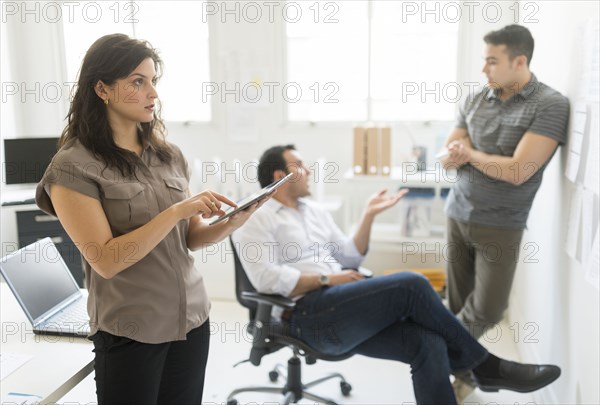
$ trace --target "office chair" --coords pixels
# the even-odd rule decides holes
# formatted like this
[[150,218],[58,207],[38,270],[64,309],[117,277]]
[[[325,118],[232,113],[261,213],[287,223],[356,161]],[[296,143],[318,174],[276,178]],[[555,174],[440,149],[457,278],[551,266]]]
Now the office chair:
[[254,386],[236,389],[231,392],[227,399],[227,405],[238,405],[238,401],[234,398],[238,393],[247,392],[279,393],[284,396],[281,404],[288,404],[297,402],[303,398],[331,405],[336,405],[335,401],[312,394],[306,390],[325,381],[335,378],[340,378],[340,388],[343,396],[349,396],[352,387],[340,373],[333,373],[308,383],[303,383],[301,379],[301,365],[300,356],[304,357],[307,364],[314,364],[318,358],[329,361],[339,361],[352,357],[352,352],[336,356],[322,353],[310,347],[305,343],[287,334],[288,324],[271,319],[271,311],[274,305],[287,310],[294,310],[295,302],[289,298],[279,295],[270,295],[257,293],[248,278],[230,237],[235,263],[235,275],[236,295],[238,302],[249,310],[250,320],[248,331],[253,337],[252,346],[249,359],[239,362],[235,366],[248,361],[256,366],[260,365],[262,357],[285,347],[291,348],[293,353],[287,364],[287,373],[283,365],[278,365],[269,373],[269,377],[272,382],[276,382],[280,374],[286,379],[286,384],[282,387]]

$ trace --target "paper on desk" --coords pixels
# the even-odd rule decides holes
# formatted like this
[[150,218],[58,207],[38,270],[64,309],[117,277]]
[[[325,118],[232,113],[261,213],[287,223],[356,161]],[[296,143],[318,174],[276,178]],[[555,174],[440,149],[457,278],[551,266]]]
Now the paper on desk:
[[36,405],[40,403],[41,397],[35,395],[15,393],[10,393],[1,398],[0,404],[21,405]]
[[0,380],[2,380],[24,364],[34,356],[19,353],[9,352],[4,353],[0,353]]

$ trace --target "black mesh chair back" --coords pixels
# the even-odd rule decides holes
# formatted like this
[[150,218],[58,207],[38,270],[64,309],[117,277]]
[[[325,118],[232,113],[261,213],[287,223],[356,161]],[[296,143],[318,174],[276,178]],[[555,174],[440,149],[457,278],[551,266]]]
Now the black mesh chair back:
[[241,262],[234,244],[233,240],[230,238],[233,253],[235,268],[235,276],[236,298],[241,305],[248,309],[250,313],[249,317],[251,321],[255,319],[258,303],[255,301],[246,299],[243,295],[244,292],[256,292],[256,290],[253,286],[248,277]]
[[302,341],[288,335],[289,326],[278,320],[271,318],[271,311],[274,305],[292,311],[296,303],[289,298],[278,295],[261,294],[256,291],[245,272],[234,242],[230,236],[235,265],[236,298],[241,305],[249,310],[250,322],[247,329],[253,337],[252,347],[248,361],[256,366],[260,365],[263,357],[284,347],[292,348],[293,354],[288,361],[287,368],[277,364],[274,369],[269,372],[269,377],[272,382],[276,382],[280,375],[286,379],[286,384],[282,387],[258,387],[254,386],[236,389],[229,394],[226,405],[237,405],[236,395],[245,392],[279,393],[284,396],[282,404],[288,404],[304,398],[327,404],[336,404],[331,400],[306,391],[311,387],[331,379],[340,379],[340,388],[343,395],[348,396],[352,388],[340,373],[333,373],[309,383],[303,383],[301,379],[301,363],[299,357],[304,357],[307,364],[314,364],[317,358],[332,361],[340,361],[352,356],[351,352],[340,355],[329,355],[317,351]]

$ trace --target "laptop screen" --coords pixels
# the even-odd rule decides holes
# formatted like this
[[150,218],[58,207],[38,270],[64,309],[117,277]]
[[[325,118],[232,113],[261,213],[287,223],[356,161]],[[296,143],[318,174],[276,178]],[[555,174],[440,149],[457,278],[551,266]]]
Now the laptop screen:
[[2,274],[20,302],[32,321],[36,319],[58,305],[67,298],[80,291],[56,247],[48,237],[25,247],[14,253],[1,259],[0,264]]

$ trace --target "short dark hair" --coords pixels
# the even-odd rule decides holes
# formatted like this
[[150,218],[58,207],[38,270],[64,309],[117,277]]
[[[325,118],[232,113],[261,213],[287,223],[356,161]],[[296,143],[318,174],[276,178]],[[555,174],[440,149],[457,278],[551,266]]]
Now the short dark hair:
[[509,57],[510,61],[511,60],[520,55],[524,55],[527,59],[527,65],[529,66],[532,58],[534,47],[534,40],[529,30],[525,27],[515,24],[513,24],[496,31],[492,31],[485,35],[484,40],[486,44],[499,45],[506,45]]
[[274,181],[274,174],[276,170],[281,170],[288,174],[288,169],[287,164],[283,156],[284,152],[288,150],[296,150],[295,146],[291,144],[286,145],[280,145],[271,147],[264,152],[260,159],[258,167],[258,179],[262,188],[270,184]]

